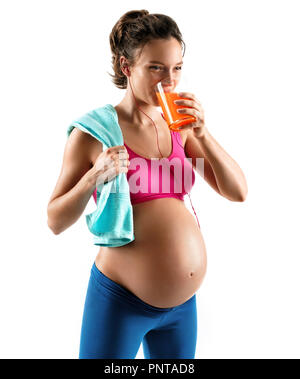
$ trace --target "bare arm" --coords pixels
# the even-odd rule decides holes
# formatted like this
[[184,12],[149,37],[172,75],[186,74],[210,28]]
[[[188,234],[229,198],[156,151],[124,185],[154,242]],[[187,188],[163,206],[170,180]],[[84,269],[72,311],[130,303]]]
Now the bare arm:
[[128,167],[130,163],[129,156],[124,145],[120,145],[109,147],[104,152],[102,143],[90,135],[76,128],[74,128],[70,135],[66,144],[61,172],[54,190],[49,201],[47,210],[48,214],[48,225],[54,234],[59,234],[76,222],[83,212],[89,200],[97,185],[113,180],[118,174],[128,172]]
[[[54,234],[59,234],[77,221],[82,214],[92,194],[96,187],[96,180],[93,165],[91,161],[91,150],[96,140],[88,134],[76,128],[74,128],[67,140],[64,153],[62,169],[54,190],[50,198],[47,209],[48,219],[48,225]],[[102,145],[100,141],[97,141],[97,150],[100,145],[102,153]]]
[[195,160],[200,157],[205,159],[204,163],[205,179],[218,193],[229,200],[240,202],[245,201],[248,191],[247,184],[244,173],[234,159],[228,154],[205,128],[202,137],[197,138],[189,131],[185,146],[187,155]]

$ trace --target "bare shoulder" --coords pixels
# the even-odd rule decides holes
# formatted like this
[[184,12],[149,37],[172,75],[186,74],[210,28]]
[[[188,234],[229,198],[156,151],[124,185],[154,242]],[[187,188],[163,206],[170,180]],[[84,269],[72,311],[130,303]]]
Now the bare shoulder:
[[102,143],[89,134],[80,130],[81,129],[75,127],[71,132],[65,146],[62,165],[60,174],[49,201],[49,204],[55,199],[63,195],[73,188],[89,169],[93,167],[93,162],[94,156],[97,151],[102,151]]
[[80,146],[80,152],[84,155],[88,157],[91,165],[93,165],[98,155],[103,151],[103,147],[102,143],[90,134],[83,131],[76,127],[75,127],[70,134],[69,138],[69,142],[70,144],[74,144],[78,146]]

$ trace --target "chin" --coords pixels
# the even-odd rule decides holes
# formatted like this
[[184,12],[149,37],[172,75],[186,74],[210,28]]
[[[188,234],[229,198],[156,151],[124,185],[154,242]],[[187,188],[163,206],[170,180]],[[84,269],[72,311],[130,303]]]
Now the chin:
[[151,97],[149,104],[157,107],[160,106],[159,102],[156,96],[157,95],[155,95]]

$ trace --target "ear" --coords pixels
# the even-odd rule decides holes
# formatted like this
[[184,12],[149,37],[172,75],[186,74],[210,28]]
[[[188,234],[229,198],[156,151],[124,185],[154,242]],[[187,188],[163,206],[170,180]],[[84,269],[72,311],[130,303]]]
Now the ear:
[[120,59],[120,66],[122,71],[126,76],[130,76],[130,71],[129,66],[127,60],[124,56],[121,56]]
[[124,70],[124,73],[128,76],[130,76],[130,70],[128,66],[126,65],[123,66]]

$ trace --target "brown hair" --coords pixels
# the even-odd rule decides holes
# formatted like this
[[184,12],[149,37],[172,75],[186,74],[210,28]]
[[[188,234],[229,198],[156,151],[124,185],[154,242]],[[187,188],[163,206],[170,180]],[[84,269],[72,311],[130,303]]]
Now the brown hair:
[[141,48],[148,42],[153,39],[167,39],[174,37],[184,48],[183,56],[185,52],[185,45],[180,31],[175,21],[169,16],[162,14],[151,14],[146,10],[134,10],[126,13],[122,16],[120,18],[114,26],[109,36],[110,47],[112,54],[112,65],[115,75],[109,74],[112,78],[113,83],[120,89],[127,89],[127,77],[123,73],[120,66],[120,58],[122,55],[127,59],[130,64],[134,64],[136,49]]

